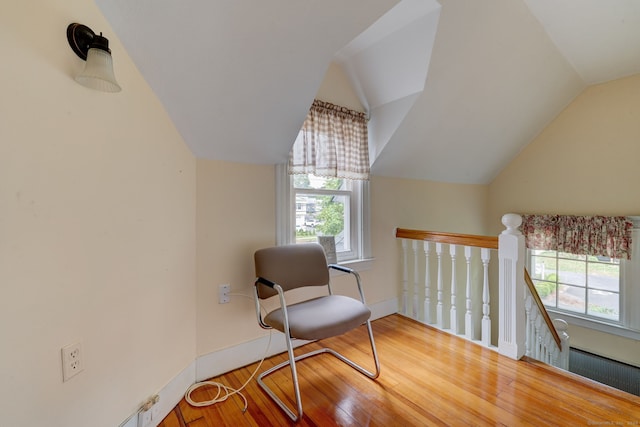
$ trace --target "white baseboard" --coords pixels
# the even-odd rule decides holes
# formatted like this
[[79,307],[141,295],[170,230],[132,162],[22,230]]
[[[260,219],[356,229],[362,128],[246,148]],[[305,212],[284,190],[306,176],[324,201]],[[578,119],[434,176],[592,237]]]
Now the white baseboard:
[[[260,360],[267,351],[267,357],[286,351],[286,345],[283,335],[275,332],[271,337],[271,341],[269,345],[269,335],[261,337],[244,343],[207,354],[199,357],[173,379],[158,393],[160,397],[157,410],[158,418],[153,420],[150,426],[157,427],[160,421],[166,417],[182,398],[187,389],[196,382],[205,380],[242,367]],[[369,306],[372,312],[371,320],[387,316],[398,312],[398,298],[392,298]],[[119,427],[137,427],[137,414],[134,414]],[[296,341],[296,347],[306,344],[309,341]]]
[[387,300],[368,306],[372,312],[371,320],[375,320],[389,315],[394,314],[399,312],[399,302],[398,298],[395,298]]
[[[269,335],[198,357],[196,361],[196,381],[202,381],[259,361],[266,352],[265,358],[286,351],[286,345],[283,334],[277,333],[273,333],[271,336],[271,343],[269,343]],[[297,347],[305,344],[309,341],[298,341],[294,344]]]

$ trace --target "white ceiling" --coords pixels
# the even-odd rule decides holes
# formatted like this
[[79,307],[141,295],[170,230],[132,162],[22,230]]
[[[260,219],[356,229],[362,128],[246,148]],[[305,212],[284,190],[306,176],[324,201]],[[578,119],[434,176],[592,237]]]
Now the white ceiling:
[[371,117],[370,132],[373,174],[459,183],[487,183],[587,85],[607,81],[640,72],[640,0],[349,0],[193,0],[187,3],[174,0],[95,0],[189,146],[197,157],[274,165],[284,161],[331,61],[341,63]]

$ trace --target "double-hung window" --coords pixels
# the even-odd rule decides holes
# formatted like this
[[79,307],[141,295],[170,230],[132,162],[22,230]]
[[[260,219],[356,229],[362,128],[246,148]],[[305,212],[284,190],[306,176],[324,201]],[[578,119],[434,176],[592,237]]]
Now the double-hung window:
[[602,256],[580,255],[550,250],[540,250],[532,249],[530,253],[531,275],[537,290],[543,302],[547,307],[601,320],[617,323],[621,322],[621,264],[619,259]]
[[369,258],[368,193],[368,182],[336,178],[318,177],[312,174],[287,175],[286,165],[277,167],[278,179],[278,191],[280,195],[278,203],[278,244],[316,242],[318,236],[334,236],[338,263]]
[[335,248],[338,262],[361,260],[369,257],[368,183],[369,171],[367,128],[365,114],[321,101],[315,100],[291,151],[288,165],[278,165],[276,178],[277,194],[277,244],[316,242],[320,236],[331,236],[335,242]]

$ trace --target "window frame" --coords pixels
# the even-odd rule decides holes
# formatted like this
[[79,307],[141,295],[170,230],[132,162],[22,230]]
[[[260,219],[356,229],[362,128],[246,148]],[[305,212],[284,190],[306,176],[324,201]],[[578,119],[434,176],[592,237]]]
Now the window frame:
[[[577,262],[584,265],[584,285],[572,283],[561,282],[557,269],[553,274],[557,274],[555,280],[555,306],[551,306],[545,305],[548,311],[557,312],[584,318],[590,320],[606,323],[618,326],[624,324],[624,316],[626,309],[623,304],[624,298],[624,286],[623,281],[626,265],[625,260],[620,259],[618,265],[618,291],[606,291],[618,295],[618,319],[613,319],[602,316],[598,316],[593,314],[589,314],[589,291],[597,291],[604,290],[589,284],[589,266],[593,264],[605,264],[604,262],[596,261],[590,261],[586,255],[570,254],[572,255],[583,256],[586,258],[573,260],[562,255],[567,252],[550,251],[555,253],[555,256],[535,254],[533,249],[527,249],[527,262],[528,268],[532,275],[532,279],[534,282],[541,282],[554,283],[553,281],[534,278],[534,267],[532,264],[533,257],[551,259],[555,260],[556,268],[560,265],[562,260]],[[583,289],[585,300],[584,312],[559,307],[559,287],[563,285]]]
[[310,188],[296,188],[294,184],[291,189],[295,212],[294,215],[296,223],[292,230],[293,236],[292,240],[296,242],[297,222],[297,196],[304,195],[312,197],[333,196],[346,198],[344,205],[345,211],[344,235],[347,239],[349,250],[337,252],[339,262],[342,261],[357,259],[360,253],[359,244],[358,233],[360,218],[359,212],[360,208],[358,201],[359,199],[360,185],[349,181],[348,185],[349,189],[334,190]]
[[[358,269],[366,268],[371,258],[369,192],[369,182],[353,180],[352,184],[350,202],[350,234],[352,250],[346,253],[342,252],[338,254],[338,263],[346,264]],[[276,168],[276,245],[295,244],[296,209],[296,192],[301,193],[321,194],[338,193],[350,190],[293,189],[293,176],[287,174],[287,164],[277,164]]]

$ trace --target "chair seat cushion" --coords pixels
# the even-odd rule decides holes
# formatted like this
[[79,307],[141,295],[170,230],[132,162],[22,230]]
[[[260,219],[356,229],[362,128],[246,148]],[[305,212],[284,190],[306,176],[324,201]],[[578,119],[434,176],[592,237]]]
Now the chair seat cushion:
[[[361,325],[370,318],[371,312],[362,302],[353,298],[341,295],[328,295],[288,306],[287,308],[291,337],[306,340],[317,340],[342,334]],[[284,333],[284,318],[282,309],[275,309],[264,318],[264,323]]]

